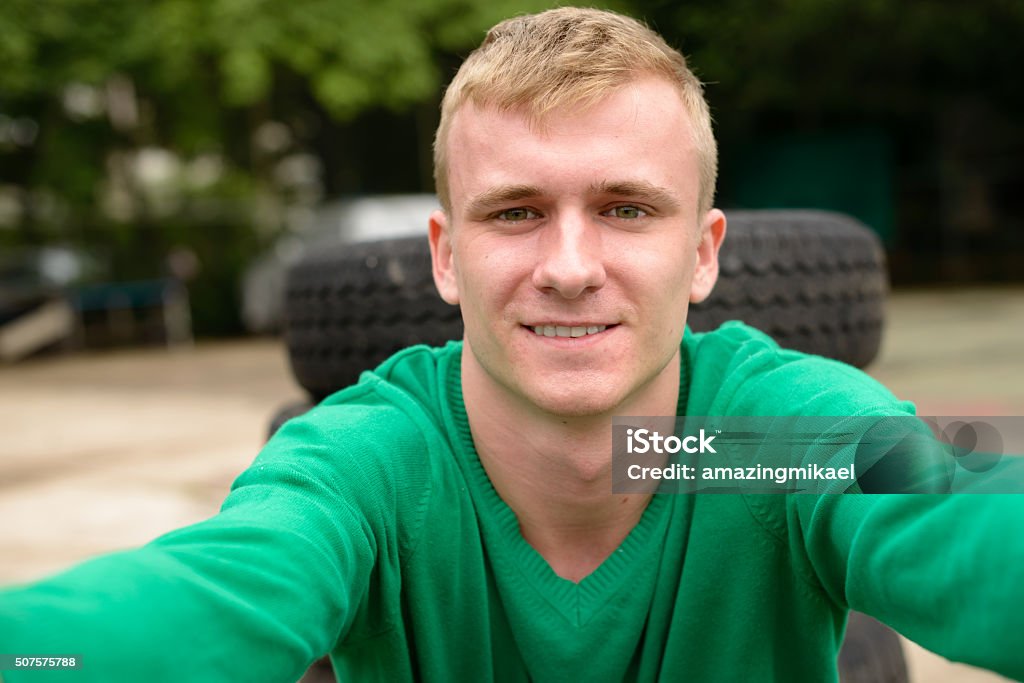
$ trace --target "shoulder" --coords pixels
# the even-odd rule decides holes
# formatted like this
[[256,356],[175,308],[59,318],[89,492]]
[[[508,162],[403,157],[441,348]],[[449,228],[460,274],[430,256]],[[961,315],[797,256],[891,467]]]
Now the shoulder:
[[[698,395],[703,402],[688,413],[698,415],[774,418],[779,421],[781,432],[792,431],[792,425],[800,425],[799,431],[825,429],[859,430],[876,422],[864,418],[914,415],[914,404],[898,399],[884,386],[859,369],[834,360],[781,348],[769,336],[740,323],[727,323],[714,332],[693,335],[685,347],[692,364],[691,395]],[[804,533],[793,533],[801,524],[801,516],[821,503],[826,506],[847,500],[849,495],[761,495],[744,493],[742,497],[751,515],[769,536],[789,553],[798,574],[818,591],[822,589],[804,543]],[[831,462],[847,463],[857,452],[855,443],[835,451],[823,450],[814,454],[814,461],[822,465]],[[827,418],[823,421],[792,422],[788,418]]]
[[835,360],[782,348],[767,335],[740,322],[729,322],[712,332],[687,334],[683,346],[689,362],[691,387],[691,415],[697,409],[716,415],[844,415],[901,413],[913,412],[912,404],[898,400],[888,389],[861,370]]
[[289,420],[267,443],[250,468],[235,483],[235,488],[256,483],[298,482],[303,487],[319,492],[318,497],[362,511],[368,517],[397,512],[399,519],[409,523],[413,534],[436,482],[451,477],[453,466],[441,408],[443,368],[454,349],[418,346],[400,352],[372,371],[364,372],[359,382],[333,394],[303,415]]
[[447,388],[446,369],[452,358],[460,353],[461,345],[453,342],[443,347],[413,346],[396,353],[374,369],[363,372],[358,383],[335,392],[295,423],[312,428],[327,444],[342,445],[348,450],[359,450],[365,447],[374,450],[385,444],[391,452],[406,446],[421,452],[433,435],[442,428],[442,405]]

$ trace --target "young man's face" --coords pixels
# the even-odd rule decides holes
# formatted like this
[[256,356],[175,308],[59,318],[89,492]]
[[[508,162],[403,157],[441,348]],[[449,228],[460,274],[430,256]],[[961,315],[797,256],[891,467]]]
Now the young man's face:
[[678,382],[678,355],[689,302],[706,298],[717,276],[717,250],[725,231],[725,217],[717,210],[698,216],[699,170],[686,113],[675,89],[663,80],[647,78],[621,88],[589,108],[557,111],[546,117],[541,129],[532,128],[523,114],[464,105],[453,119],[448,144],[451,214],[435,213],[430,220],[436,284],[447,302],[461,304],[465,327],[464,371],[482,377],[490,394],[562,416],[598,415],[627,407],[659,380]]

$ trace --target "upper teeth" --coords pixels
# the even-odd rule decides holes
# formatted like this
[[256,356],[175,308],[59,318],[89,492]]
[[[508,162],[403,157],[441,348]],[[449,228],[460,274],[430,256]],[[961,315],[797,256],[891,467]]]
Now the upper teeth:
[[547,325],[543,326],[535,326],[531,329],[539,336],[556,337],[579,337],[604,331],[607,327],[606,325],[592,326],[587,327],[581,326],[560,326]]

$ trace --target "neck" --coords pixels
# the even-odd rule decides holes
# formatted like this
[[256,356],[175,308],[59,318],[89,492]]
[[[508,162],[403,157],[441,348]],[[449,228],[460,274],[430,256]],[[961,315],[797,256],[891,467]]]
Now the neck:
[[679,359],[678,355],[652,380],[611,410],[597,415],[565,416],[544,412],[520,397],[513,396],[482,369],[466,342],[463,347],[462,380],[466,410],[476,450],[496,491],[517,516],[523,537],[543,556],[558,575],[577,582],[593,571],[617,548],[641,518],[652,494],[612,494],[612,415],[675,415],[679,389]]

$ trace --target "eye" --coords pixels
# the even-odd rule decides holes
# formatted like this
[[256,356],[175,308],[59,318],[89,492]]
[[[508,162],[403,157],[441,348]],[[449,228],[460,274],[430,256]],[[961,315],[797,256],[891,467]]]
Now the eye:
[[622,219],[633,219],[642,218],[648,214],[642,209],[633,205],[620,205],[607,210],[604,215]]
[[521,207],[509,209],[500,212],[495,216],[500,220],[508,222],[520,222],[538,217],[538,215],[530,209]]

